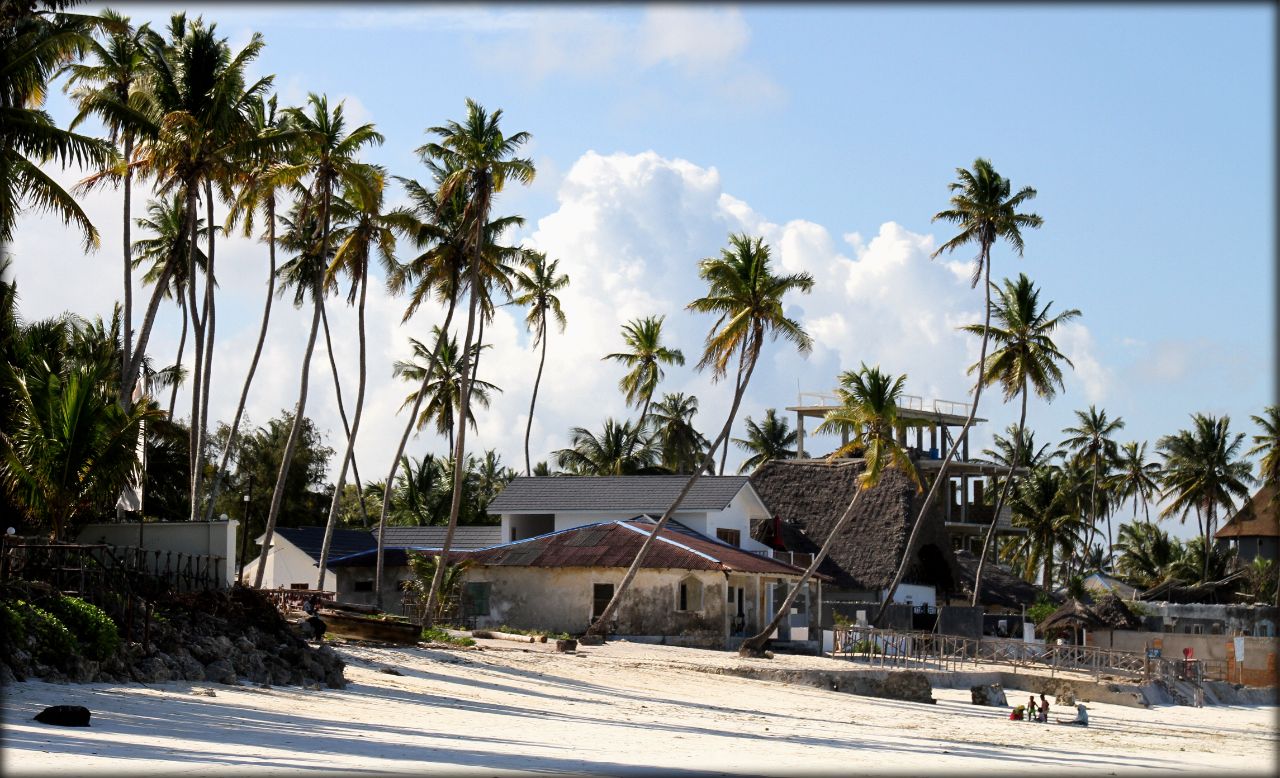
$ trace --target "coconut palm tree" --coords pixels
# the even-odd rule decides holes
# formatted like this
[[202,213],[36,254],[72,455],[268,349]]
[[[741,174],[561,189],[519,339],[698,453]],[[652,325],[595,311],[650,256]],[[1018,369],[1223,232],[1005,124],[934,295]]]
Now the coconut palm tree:
[[526,326],[533,335],[532,346],[541,345],[541,354],[531,398],[524,445],[526,476],[531,475],[529,444],[536,400],[545,362],[547,342],[547,318],[549,314],[554,318],[563,334],[567,321],[556,293],[564,290],[569,285],[569,276],[558,273],[558,260],[548,260],[544,252],[528,251],[526,266],[528,271],[516,270],[512,275],[518,294],[513,297],[514,304],[528,307]]
[[[1272,512],[1273,519],[1280,521],[1280,467],[1280,406],[1274,405],[1265,408],[1262,416],[1251,416],[1252,421],[1261,429],[1260,433],[1253,436],[1254,447],[1247,452],[1249,456],[1260,456],[1260,480],[1264,486],[1269,486],[1273,489],[1271,499],[1266,508]],[[1276,607],[1280,607],[1280,578],[1276,583]],[[1280,563],[1274,567],[1280,571]]]
[[60,165],[105,166],[113,162],[116,155],[109,143],[59,128],[42,107],[48,84],[60,68],[85,52],[90,44],[90,18],[61,14],[17,13],[8,24],[0,25],[0,255],[11,240],[19,212],[27,208],[53,212],[83,233],[85,250],[98,246],[98,232],[74,198],[40,167],[41,161],[56,160]]
[[[73,130],[88,116],[96,115],[105,122],[111,147],[118,148],[125,162],[131,159],[137,128],[146,126],[146,122],[133,121],[130,115],[136,111],[138,85],[145,75],[144,42],[150,33],[148,25],[133,27],[129,18],[109,9],[101,11],[102,36],[89,38],[85,60],[70,64],[64,69],[69,75],[64,87],[79,109],[69,128]],[[126,164],[122,166],[123,206],[123,345],[120,378],[123,384],[129,364],[133,331],[132,322],[133,298],[132,292],[131,193],[133,170]],[[129,393],[121,392],[122,401],[128,402]]]
[[1144,511],[1146,522],[1150,523],[1149,501],[1159,492],[1159,483],[1162,476],[1160,464],[1147,458],[1147,442],[1127,442],[1120,447],[1117,462],[1117,472],[1110,478],[1108,486],[1112,488],[1119,501],[1133,499],[1135,520],[1140,502]]
[[1116,569],[1124,579],[1135,586],[1145,589],[1151,587],[1167,578],[1185,551],[1177,538],[1172,538],[1157,525],[1148,520],[1119,525],[1116,547],[1119,553],[1116,562]]
[[896,440],[896,431],[901,423],[897,415],[898,403],[901,398],[906,375],[895,377],[880,370],[878,366],[868,368],[864,363],[858,371],[846,371],[840,375],[837,391],[841,407],[828,413],[818,428],[818,432],[835,431],[849,435],[851,441],[834,452],[828,458],[846,456],[853,451],[860,452],[864,460],[864,468],[857,478],[853,497],[801,578],[791,589],[772,619],[760,632],[744,641],[739,650],[740,656],[762,656],[765,642],[791,610],[792,603],[825,558],[834,539],[843,531],[862,495],[879,483],[885,468],[896,468],[907,474],[916,485],[918,493],[923,491],[922,484],[908,453]]
[[[1079,426],[1065,428],[1061,430],[1070,436],[1062,442],[1067,450],[1087,458],[1092,474],[1090,493],[1090,522],[1096,526],[1100,517],[1098,499],[1098,485],[1104,470],[1110,469],[1116,461],[1118,454],[1117,443],[1110,437],[1125,426],[1121,417],[1108,421],[1106,411],[1097,409],[1092,404],[1087,411],[1075,411]],[[1113,537],[1108,514],[1108,548]]]
[[[1041,307],[1039,300],[1040,291],[1025,274],[1020,273],[1016,282],[1005,278],[1003,287],[995,289],[997,296],[992,312],[997,323],[994,327],[971,325],[961,328],[968,332],[985,336],[995,342],[995,348],[987,359],[984,379],[987,385],[1001,384],[1005,403],[1020,396],[1020,414],[1015,442],[1021,442],[1026,420],[1028,390],[1033,388],[1038,397],[1049,403],[1064,386],[1060,363],[1073,366],[1052,340],[1053,332],[1063,324],[1082,315],[1078,309],[1070,309],[1050,318],[1051,301]],[[1005,504],[1014,479],[1015,469],[1011,464],[997,499],[992,521],[985,535],[975,576],[971,606],[977,607],[983,572],[1001,510]],[[1014,450],[1014,461],[1021,459],[1020,451]],[[972,373],[980,367],[974,365],[968,372]]]
[[[441,203],[447,203],[457,194],[466,202],[461,217],[467,228],[469,312],[462,350],[461,418],[469,418],[473,379],[471,361],[477,314],[492,277],[484,275],[487,231],[494,198],[500,194],[509,180],[527,184],[533,180],[535,168],[531,160],[517,156],[518,151],[531,137],[526,131],[505,135],[500,126],[502,110],[490,112],[468,98],[466,119],[461,123],[452,121],[427,130],[440,138],[417,149],[419,156],[446,172],[436,196]],[[449,524],[440,553],[447,558],[461,506],[466,429],[464,424],[459,426],[454,453],[454,485]],[[426,611],[429,615],[439,590],[444,567],[437,568]]]
[[1009,559],[1022,564],[1024,579],[1033,580],[1038,567],[1042,572],[1043,587],[1052,589],[1053,581],[1055,550],[1064,544],[1074,548],[1075,539],[1085,524],[1071,506],[1063,490],[1064,474],[1058,467],[1046,466],[1031,471],[1017,486],[1010,501],[1012,524],[1028,531],[1012,540]]
[[709,446],[709,440],[693,426],[693,418],[698,410],[698,398],[680,393],[667,393],[650,408],[650,417],[654,423],[654,438],[661,452],[661,467],[674,474],[689,474],[700,465],[702,454]]
[[608,354],[603,359],[617,361],[631,369],[619,381],[619,387],[623,392],[627,405],[641,408],[641,414],[636,427],[643,430],[647,422],[649,407],[658,385],[664,377],[663,365],[684,365],[684,354],[678,349],[668,348],[662,344],[662,326],[666,316],[652,316],[633,320],[622,326],[622,336],[628,351]]
[[987,159],[977,158],[972,169],[956,168],[958,180],[948,186],[952,192],[951,207],[934,215],[933,221],[945,221],[959,226],[960,232],[944,243],[933,253],[932,258],[975,243],[979,251],[975,259],[971,285],[975,287],[981,280],[985,294],[985,317],[978,365],[979,369],[968,416],[959,434],[945,456],[915,520],[896,572],[872,623],[880,623],[912,559],[920,530],[942,483],[947,482],[948,468],[957,451],[964,444],[977,412],[986,377],[987,354],[992,308],[990,279],[991,249],[1002,238],[1022,257],[1024,245],[1021,231],[1026,228],[1039,228],[1043,222],[1039,215],[1019,213],[1017,209],[1037,195],[1036,190],[1025,186],[1013,194],[1010,180],[999,175]]
[[754,469],[771,460],[793,458],[797,452],[792,448],[797,440],[797,431],[789,429],[787,419],[778,417],[775,409],[769,408],[760,423],[756,423],[750,416],[746,416],[747,439],[732,439],[738,447],[752,453],[739,468],[739,473]]
[[[393,365],[393,375],[407,380],[420,387],[407,395],[400,407],[420,406],[419,394],[425,392],[427,401],[417,418],[416,428],[420,430],[434,420],[436,431],[447,438],[451,451],[455,439],[456,415],[461,404],[461,391],[463,360],[456,337],[447,337],[439,327],[433,327],[432,334],[437,346],[434,350],[414,338],[409,338],[414,356],[408,361],[396,361]],[[474,404],[486,409],[490,406],[492,393],[502,391],[499,386],[476,378],[472,387]],[[472,429],[476,429],[476,418],[473,411],[468,413],[467,421]],[[473,346],[471,360],[475,360],[481,348]],[[430,362],[434,354],[437,364]]]
[[1247,499],[1249,485],[1254,482],[1249,462],[1238,456],[1245,437],[1244,433],[1230,434],[1229,417],[1195,413],[1192,417],[1192,430],[1186,430],[1158,439],[1157,450],[1165,459],[1162,497],[1170,502],[1160,514],[1161,518],[1177,516],[1184,521],[1188,512],[1195,511],[1203,543],[1200,557],[1204,564],[1201,581],[1209,580],[1210,555],[1202,550],[1211,547],[1219,510],[1228,511],[1233,507],[1233,499]]
[[[368,123],[347,131],[342,102],[330,110],[327,98],[313,93],[308,96],[308,109],[286,109],[290,122],[299,133],[302,161],[284,173],[296,179],[310,178],[310,187],[301,204],[303,214],[312,215],[317,223],[312,235],[317,248],[313,254],[300,257],[308,260],[298,287],[300,294],[304,287],[309,291],[313,304],[312,323],[302,363],[299,394],[289,439],[282,457],[265,529],[264,548],[270,544],[279,512],[291,461],[301,430],[308,390],[310,363],[321,318],[326,285],[324,275],[329,265],[332,209],[335,191],[346,189],[368,198],[381,186],[381,177],[376,169],[357,160],[360,149],[371,144],[381,144],[383,137]],[[255,577],[255,587],[260,587],[265,570],[265,555],[262,556]]]
[[729,362],[737,355],[738,367],[733,398],[726,422],[705,455],[643,543],[608,604],[588,629],[589,634],[602,634],[629,588],[652,545],[702,474],[714,467],[716,450],[727,441],[737,412],[767,337],[775,340],[780,336],[791,342],[802,355],[812,350],[812,339],[798,323],[784,315],[783,298],[791,291],[809,292],[815,281],[808,273],[775,275],[770,267],[771,253],[762,238],[752,238],[745,234],[730,234],[729,247],[722,250],[720,256],[704,259],[699,264],[699,275],[708,285],[708,294],[689,303],[687,309],[716,315],[716,320],[706,338],[704,350],[697,369],[711,368],[713,381],[719,381],[727,375]]
[[1060,449],[1050,450],[1053,443],[1046,443],[1038,448],[1035,444],[1035,431],[1030,429],[1019,430],[1018,424],[1011,424],[1006,429],[1007,436],[997,433],[993,435],[993,448],[981,450],[985,460],[1006,469],[1016,467],[1029,471],[1049,464],[1055,459],[1062,457],[1065,452]]
[[618,422],[608,417],[604,423],[603,432],[598,436],[583,427],[573,427],[570,432],[570,447],[552,452],[556,465],[566,471],[578,475],[606,476],[611,475],[632,475],[659,472],[660,453],[651,436],[646,435],[642,428],[627,421]]
[[[187,336],[186,293],[187,267],[184,261],[190,254],[185,208],[185,197],[179,192],[166,199],[150,202],[147,207],[147,216],[136,220],[137,227],[151,232],[152,236],[134,242],[133,268],[146,268],[142,280],[144,284],[153,284],[163,275],[164,267],[173,262],[173,269],[169,276],[169,289],[162,290],[163,296],[174,300],[181,314],[182,328],[175,363],[180,369]],[[195,250],[197,268],[203,270],[207,263],[207,255],[197,246]],[[172,388],[167,420],[172,421],[178,385],[176,381]],[[197,237],[208,230],[203,219],[197,219]],[[126,345],[130,340],[126,338],[122,340]]]

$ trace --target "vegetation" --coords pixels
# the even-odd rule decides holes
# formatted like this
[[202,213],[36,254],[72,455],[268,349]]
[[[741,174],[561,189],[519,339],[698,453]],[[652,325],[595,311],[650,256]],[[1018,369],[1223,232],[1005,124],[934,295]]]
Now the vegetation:
[[450,633],[446,628],[439,626],[433,626],[429,627],[424,627],[421,633],[421,640],[425,642],[467,647],[475,645],[475,640],[469,637],[463,636],[456,636]]

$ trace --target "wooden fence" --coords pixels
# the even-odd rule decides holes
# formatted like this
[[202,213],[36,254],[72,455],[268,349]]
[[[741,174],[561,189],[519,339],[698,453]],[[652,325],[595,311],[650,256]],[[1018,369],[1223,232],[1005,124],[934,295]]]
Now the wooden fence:
[[875,666],[949,670],[978,669],[985,665],[1012,666],[1015,673],[1022,669],[1048,670],[1051,678],[1060,672],[1078,672],[1090,674],[1098,681],[1105,674],[1145,680],[1160,678],[1198,682],[1214,678],[1216,669],[1199,660],[1150,659],[1145,654],[1083,645],[1035,644],[1017,640],[953,636],[920,631],[904,631],[853,626],[837,630],[836,655]]

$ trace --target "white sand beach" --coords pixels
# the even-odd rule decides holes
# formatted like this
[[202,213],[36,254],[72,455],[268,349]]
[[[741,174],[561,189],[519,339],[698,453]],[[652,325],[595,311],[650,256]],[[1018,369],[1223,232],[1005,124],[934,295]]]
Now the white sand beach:
[[[749,663],[769,667],[818,667],[842,661],[815,657],[780,656],[773,660],[743,660],[730,653],[613,642],[572,655],[555,654],[548,645],[485,640],[483,650],[342,646],[349,686],[342,690],[310,690],[181,682],[155,685],[65,685],[31,681],[4,688],[3,751],[5,775],[176,774],[401,774],[772,775],[817,774],[1263,775],[1276,773],[1278,737],[1276,706],[1134,708],[1090,702],[1088,729],[1008,721],[1008,709],[972,706],[966,689],[934,689],[935,705],[886,700],[796,685],[713,674],[695,668]],[[89,729],[49,727],[31,720],[40,709],[52,704],[82,704],[94,713]],[[1026,691],[1008,689],[1010,702],[1025,699]]]

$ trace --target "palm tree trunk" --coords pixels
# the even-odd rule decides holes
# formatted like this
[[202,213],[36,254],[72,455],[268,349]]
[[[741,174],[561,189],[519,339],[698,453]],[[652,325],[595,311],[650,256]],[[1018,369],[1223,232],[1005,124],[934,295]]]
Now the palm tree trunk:
[[456,440],[453,450],[453,479],[449,520],[427,602],[427,620],[423,626],[429,628],[436,599],[439,595],[445,569],[448,565],[448,556],[460,511],[465,469],[465,442],[467,426],[466,420],[470,410],[470,393],[472,388],[470,355],[479,298],[482,291],[479,278],[479,250],[477,245],[477,256],[472,259],[469,311],[462,355],[459,418],[455,420]]
[[792,604],[800,591],[807,583],[826,556],[833,541],[844,528],[852,516],[859,499],[865,490],[857,487],[853,497],[799,581],[790,590],[787,596],[770,621],[760,632],[744,641],[739,648],[739,655],[745,657],[763,657],[763,648],[773,632],[790,612]]
[[921,528],[941,484],[945,481],[949,464],[965,440],[976,415],[986,375],[985,366],[990,330],[991,305],[989,276],[990,264],[990,243],[984,240],[981,255],[983,266],[983,281],[986,293],[985,319],[973,403],[969,414],[962,428],[941,464],[937,475],[914,522],[898,568],[872,623],[879,625],[911,562],[914,548]]
[[233,419],[214,476],[208,507],[206,513],[206,521],[211,520],[215,502],[223,484],[223,474],[227,469],[230,454],[238,434],[238,429],[265,342],[269,324],[272,305],[275,294],[276,266],[275,248],[275,207],[274,196],[269,195],[267,202],[269,265],[268,285],[259,335]]
[[131,194],[132,170],[128,165],[132,150],[133,140],[132,133],[124,133],[124,157],[126,164],[123,188],[123,274],[124,282],[122,352],[121,357],[121,382],[119,396],[122,407],[128,411],[131,407],[131,385],[124,383],[128,376],[131,359],[132,327],[132,308],[133,292],[132,288],[131,237]]
[[[188,324],[185,301],[182,299],[180,291],[178,299],[178,304],[182,317],[182,327],[180,341],[176,357],[175,366],[181,371],[182,360],[187,334]],[[179,382],[176,376],[171,389],[171,395],[168,413],[168,419],[171,423],[173,418],[176,403],[176,398],[179,386]]]
[[[200,415],[198,446],[196,457],[197,470],[193,474],[193,493],[200,494],[203,486],[203,469],[205,461],[204,445],[207,438],[207,429],[209,398],[211,383],[216,325],[215,274],[215,230],[213,224],[213,195],[210,181],[206,180],[205,184],[206,200],[206,221],[208,226],[205,301],[205,316],[206,328],[204,350],[205,363],[201,372]],[[198,516],[197,504],[193,500],[192,511],[192,520]],[[210,500],[210,513],[214,507]]]
[[[354,447],[360,424],[367,382],[365,317],[367,285],[367,269],[361,275],[358,317],[359,355],[359,379],[355,409],[346,451],[342,461],[326,525],[319,562],[319,571],[317,589],[323,590],[333,531],[336,524],[338,507],[345,481],[348,462],[354,463]],[[361,507],[363,512],[363,497],[362,490],[357,481],[357,489],[361,496]]]
[[1211,550],[1209,545],[1211,541],[1210,536],[1214,522],[1216,506],[1210,502],[1204,526],[1203,536],[1204,542],[1203,567],[1201,583],[1208,582],[1209,559]]
[[[376,604],[380,609],[384,563],[385,532],[396,473],[401,463],[408,438],[415,427],[422,402],[427,393],[427,388],[437,368],[444,338],[436,340],[431,360],[424,371],[423,379],[418,391],[384,485],[382,503],[378,528],[377,550],[375,566],[375,592]],[[441,332],[448,332],[456,307],[456,298],[450,299]]]
[[191,414],[189,420],[189,446],[188,457],[190,470],[189,493],[189,520],[196,520],[199,502],[199,475],[197,458],[200,447],[201,394],[204,339],[203,321],[195,291],[198,277],[195,257],[197,248],[197,220],[196,201],[198,194],[197,184],[193,182],[187,188],[188,206],[188,248],[189,252],[187,281],[188,311],[192,324],[195,357],[193,365],[192,378]]
[[[723,444],[723,449],[720,460],[718,475],[723,475],[724,473],[730,441],[730,436],[726,435]],[[743,362],[744,354],[740,353],[740,358],[735,380],[735,392],[737,392],[743,376]]]
[[309,386],[309,370],[319,329],[321,308],[319,295],[324,293],[318,281],[315,290],[316,298],[313,302],[313,318],[301,370],[299,395],[290,432],[282,458],[268,513],[262,546],[254,581],[254,588],[261,588],[265,571],[267,556],[271,548],[275,528],[282,504],[289,470],[305,418],[305,409]]
[[526,476],[531,476],[531,470],[529,448],[530,435],[537,395],[545,362],[547,344],[546,342],[547,332],[545,314],[541,326],[540,338],[542,342],[541,356],[531,398],[529,414],[527,422],[524,451],[526,463]]
[[[344,431],[349,441],[353,436],[353,428],[348,422],[343,400],[339,375],[333,350],[326,309],[322,302],[321,313],[323,329],[329,362],[333,378],[338,408]],[[359,493],[358,502],[366,527],[368,522],[361,485],[361,481],[358,470],[353,449],[349,449],[346,457],[352,467],[354,482]],[[347,461],[344,461],[342,466],[345,471]],[[359,325],[363,333],[363,320]]]
[[[133,386],[141,367],[157,313],[162,299],[174,272],[176,267],[176,260],[172,257],[168,257],[158,278],[155,283],[144,317],[137,343],[133,349],[129,367],[125,374],[124,385]],[[187,315],[184,309],[183,316]]]
[[1000,512],[1008,496],[1016,468],[1020,463],[1025,425],[1028,391],[1024,381],[1021,393],[1021,412],[1013,457],[1000,496],[996,503],[992,523],[985,536],[978,567],[976,572],[971,603],[971,607],[976,607],[979,603],[981,582],[987,557],[994,535]]
[[604,635],[608,625],[653,544],[705,470],[714,468],[716,453],[722,442],[728,438],[737,412],[763,343],[762,333],[753,332],[749,346],[746,371],[741,382],[736,385],[734,397],[728,417],[718,436],[711,444],[701,464],[694,472],[665,511],[649,536],[645,540],[605,609],[588,628],[587,634]]

